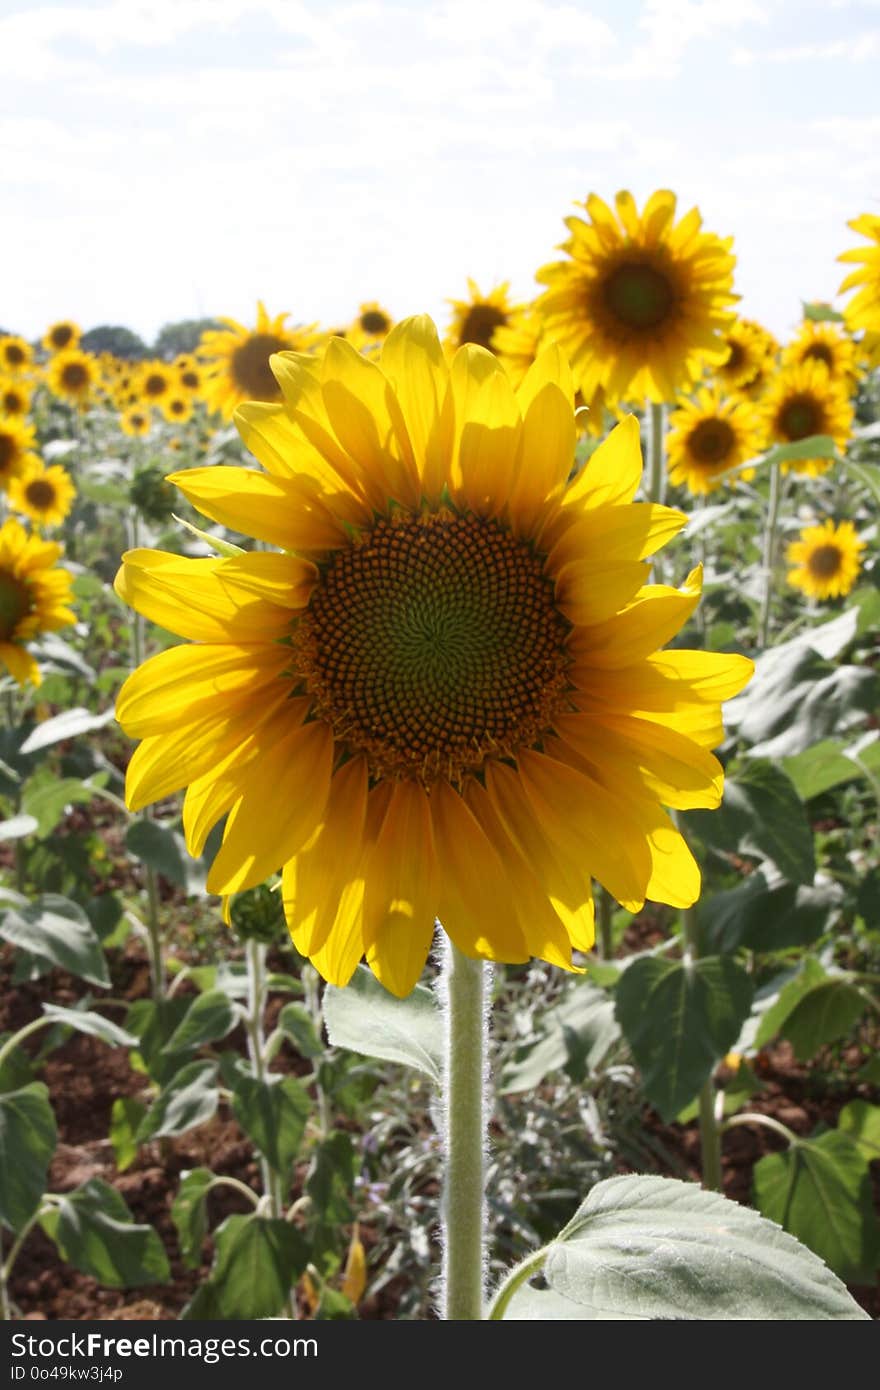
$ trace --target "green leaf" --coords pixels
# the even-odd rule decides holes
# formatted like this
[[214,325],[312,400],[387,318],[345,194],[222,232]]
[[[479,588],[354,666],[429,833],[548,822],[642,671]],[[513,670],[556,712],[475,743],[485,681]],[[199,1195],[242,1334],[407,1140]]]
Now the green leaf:
[[809,992],[828,978],[819,961],[814,956],[808,956],[803,959],[799,972],[779,991],[778,997],[765,1011],[754,1038],[754,1047],[761,1049],[781,1032],[788,1017]]
[[872,1105],[865,1101],[858,1100],[851,1102],[842,1109],[838,1118],[838,1130],[847,1134],[867,1162],[871,1162],[880,1159],[880,1106]]
[[855,985],[843,977],[831,976],[810,990],[795,1006],[786,1018],[781,1031],[791,1044],[798,1060],[809,1061],[822,1046],[847,1036],[867,1007],[866,999]]
[[806,801],[831,789],[863,775],[860,769],[843,753],[843,743],[833,739],[826,739],[801,752],[783,759],[783,765],[802,800]]
[[148,999],[137,1000],[130,1008],[125,1019],[125,1027],[138,1038],[138,1048],[151,1077],[161,1086],[171,1080],[190,1059],[189,1054],[185,1052],[166,1053],[163,1048],[184,1017],[190,1004],[190,999],[176,995],[159,1001]]
[[624,973],[616,990],[616,1015],[642,1073],[645,1093],[664,1119],[669,1121],[694,1097],[736,1039],[750,1008],[754,986],[745,971],[729,958],[709,957],[690,963],[644,957],[634,962]]
[[219,990],[210,990],[193,998],[185,1016],[161,1050],[166,1053],[191,1050],[204,1044],[224,1038],[236,1025],[237,1017],[231,1001],[225,993]]
[[862,667],[846,665],[834,666],[826,658],[855,637],[859,611],[851,608],[829,623],[810,629],[806,634],[762,655],[756,662],[755,675],[744,693],[725,705],[725,724],[751,745],[750,756],[778,759],[799,753],[862,722],[877,707],[880,685],[876,673]]
[[880,469],[873,465],[857,461],[845,455],[841,461],[848,474],[867,491],[875,504],[880,504]]
[[791,780],[781,769],[766,760],[748,761],[736,775],[726,777],[722,807],[713,812],[696,811],[688,813],[687,822],[696,826],[697,832],[707,846],[757,856],[771,861],[783,876],[794,883],[812,884],[816,869],[812,835],[803,805]]
[[563,1313],[562,1299],[583,1310],[581,1317],[588,1319],[739,1321],[754,1320],[867,1320],[867,1316],[836,1277],[806,1248],[748,1208],[687,1182],[651,1176],[622,1176],[597,1183],[564,1231],[550,1246],[543,1273],[553,1296],[551,1317],[578,1316]]
[[856,908],[868,927],[873,930],[880,928],[880,868],[874,868],[863,877],[859,885],[856,896]]
[[20,814],[0,822],[0,841],[12,841],[24,838],[36,832],[39,828],[39,823],[32,814]]
[[193,1269],[199,1266],[203,1244],[207,1234],[207,1215],[206,1202],[207,1194],[215,1180],[215,1174],[208,1168],[200,1167],[183,1173],[178,1193],[173,1203],[171,1214],[177,1233],[184,1264],[187,1268]]
[[14,946],[47,960],[90,982],[103,987],[109,986],[110,981],[101,944],[86,915],[77,904],[56,894],[45,894],[23,908],[8,910],[0,919],[0,935]]
[[803,318],[810,321],[823,322],[835,322],[840,323],[844,321],[844,315],[825,302],[812,302],[802,301]]
[[[766,1088],[748,1064],[742,1061],[732,1078],[723,1088],[722,1114],[726,1117],[739,1111],[748,1099]],[[676,1116],[676,1123],[684,1125],[690,1123],[698,1118],[699,1110],[699,1099],[695,1099]]]
[[767,1155],[755,1165],[753,1176],[755,1202],[762,1213],[798,1238],[824,1260],[839,1277],[850,1283],[872,1283],[880,1256],[880,1227],[873,1209],[871,1186],[867,1165],[856,1144],[847,1134],[829,1131],[811,1140],[799,1140],[785,1152]]
[[562,999],[540,1015],[536,1037],[522,1044],[502,1069],[498,1094],[532,1090],[553,1070],[566,1069],[576,1081],[594,1072],[620,1034],[613,998],[590,981],[578,980],[569,986]]
[[[22,1046],[15,1046],[0,1064],[0,1093],[15,1091],[27,1086],[35,1079],[31,1058]],[[0,1033],[0,1050],[15,1035],[11,1032]]]
[[[39,834],[44,837],[50,834],[71,804],[86,803],[93,799],[97,785],[74,777],[58,778],[46,766],[36,771],[28,782],[22,794],[22,809],[36,819]],[[107,779],[107,774],[97,774],[104,783]]]
[[713,949],[721,953],[731,953],[742,947],[763,952],[775,951],[810,944],[828,930],[840,908],[844,895],[841,886],[830,880],[809,886],[777,881],[772,887],[767,873],[758,869],[735,888],[719,893],[701,903],[698,910],[699,918]]
[[135,1224],[124,1200],[116,1190],[104,1181],[94,1178],[60,1199],[56,1208],[40,1219],[43,1229],[55,1242],[62,1257],[75,1268],[109,1287],[120,1288],[163,1283],[170,1279],[170,1269],[164,1248],[153,1226]]
[[18,753],[26,755],[34,753],[61,741],[75,738],[83,734],[103,728],[115,717],[113,707],[96,716],[84,707],[74,707],[38,724],[21,745]]
[[218,1092],[215,1084],[217,1071],[216,1062],[206,1060],[193,1062],[183,1067],[165,1086],[139,1126],[136,1137],[139,1145],[152,1138],[180,1134],[212,1118],[218,1104]]
[[349,1135],[341,1131],[333,1131],[314,1149],[305,1187],[323,1223],[335,1227],[350,1222],[354,1215],[350,1200],[358,1168],[358,1160]]
[[181,1314],[181,1319],[262,1319],[275,1317],[283,1308],[289,1292],[305,1269],[309,1259],[308,1246],[299,1231],[286,1221],[248,1215],[232,1215],[214,1232],[215,1262],[210,1276]]
[[130,1097],[119,1097],[113,1101],[109,1133],[109,1138],[114,1151],[116,1165],[118,1172],[122,1173],[131,1165],[138,1153],[137,1133],[147,1109],[141,1101]]
[[433,992],[419,985],[404,999],[397,998],[385,990],[366,967],[360,966],[356,971],[349,985],[344,988],[328,986],[324,993],[323,1008],[328,1037],[332,1045],[346,1048],[359,1054],[416,1068],[440,1085],[443,1051],[443,1036],[441,1016]]
[[221,962],[217,965],[192,967],[188,973],[188,979],[192,981],[200,991],[218,990],[224,992],[233,1000],[246,999],[248,991],[248,969],[246,963],[238,961]]
[[0,1184],[0,1222],[17,1232],[29,1221],[36,1211],[45,1190],[48,1166],[54,1153],[57,1139],[56,1125],[47,1087],[43,1083],[35,1082],[18,1090],[0,1096],[0,1171],[3,1175]]
[[316,1030],[311,1014],[304,1005],[293,1002],[284,1006],[278,1016],[277,1026],[291,1042],[301,1057],[312,1058],[322,1055],[325,1050],[324,1045]]
[[311,1109],[311,1100],[303,1084],[295,1079],[276,1076],[262,1080],[239,1072],[234,1082],[232,1108],[236,1121],[265,1157],[274,1171],[286,1177],[301,1145],[307,1119]]
[[69,1008],[51,1004],[43,1004],[43,1013],[56,1022],[80,1032],[97,1038],[111,1046],[131,1047],[137,1045],[137,1038],[96,1012],[74,1008]]
[[828,435],[814,435],[794,442],[774,447],[759,461],[762,466],[815,459],[830,459],[840,461],[834,440]]
[[192,859],[187,850],[183,836],[178,832],[151,819],[139,818],[131,823],[126,833],[125,841],[128,851],[172,883],[181,888],[189,895],[198,895],[204,891],[206,873],[202,861]]

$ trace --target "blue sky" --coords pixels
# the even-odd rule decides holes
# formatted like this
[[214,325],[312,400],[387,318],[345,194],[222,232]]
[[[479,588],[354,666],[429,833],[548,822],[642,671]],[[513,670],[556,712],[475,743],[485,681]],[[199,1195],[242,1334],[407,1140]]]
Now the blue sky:
[[426,309],[445,322],[447,298],[463,295],[468,274],[486,289],[505,279],[524,300],[534,294],[534,273],[564,236],[563,217],[592,190],[610,200],[618,188],[629,187],[640,201],[657,186],[676,190],[682,213],[696,202],[708,229],[734,237],[741,308],[783,335],[796,324],[802,298],[833,298],[844,271],[834,257],[860,240],[844,224],[862,211],[880,211],[880,0],[445,0],[84,0],[68,4],[0,0],[0,166],[4,171],[5,228],[0,324],[33,337],[53,318],[125,323],[148,338],[167,320],[217,313],[252,321],[257,297],[300,322],[345,323],[364,299],[379,299],[396,317]]

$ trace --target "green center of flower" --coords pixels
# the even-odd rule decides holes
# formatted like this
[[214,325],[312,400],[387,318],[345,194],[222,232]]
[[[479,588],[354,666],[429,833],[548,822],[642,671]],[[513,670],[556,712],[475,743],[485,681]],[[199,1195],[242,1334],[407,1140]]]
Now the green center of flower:
[[822,579],[827,579],[836,575],[840,569],[842,558],[841,552],[836,545],[827,544],[817,547],[810,555],[808,561],[808,568],[815,577]]
[[0,571],[0,641],[7,641],[14,636],[16,627],[20,621],[31,609],[31,600],[27,589],[23,583],[8,573]]
[[253,334],[233,350],[231,358],[231,374],[238,389],[249,399],[267,402],[280,400],[281,393],[269,364],[271,354],[289,350],[289,343],[274,334]]
[[25,496],[29,505],[40,511],[47,511],[52,507],[56,500],[55,490],[50,482],[38,477],[26,485]]
[[388,333],[391,325],[386,315],[378,310],[368,310],[360,316],[360,326],[363,332],[376,335]]
[[823,417],[820,405],[811,395],[797,394],[787,399],[779,414],[779,423],[781,431],[789,441],[796,441],[820,433]]
[[294,636],[295,663],[314,698],[314,713],[328,722],[351,753],[366,753],[373,776],[407,776],[428,785],[442,776],[459,783],[465,771],[479,769],[488,756],[511,757],[523,746],[534,744],[560,707],[565,687],[567,623],[555,607],[552,583],[543,573],[543,559],[493,521],[471,515],[444,514],[379,521],[360,542],[337,554],[324,572]]
[[688,437],[688,448],[695,462],[707,468],[717,468],[723,466],[729,457],[736,443],[736,435],[728,421],[720,418],[708,418],[700,421]]
[[82,362],[68,362],[63,368],[61,377],[64,388],[71,391],[78,391],[84,389],[89,383],[89,372]]
[[491,350],[492,339],[496,328],[506,325],[508,317],[504,310],[495,305],[487,303],[477,303],[470,306],[465,314],[459,334],[459,345],[472,344]]
[[625,262],[612,271],[604,282],[602,293],[606,307],[614,318],[626,328],[644,331],[656,329],[667,320],[675,302],[674,288],[667,275],[654,266],[640,262]]

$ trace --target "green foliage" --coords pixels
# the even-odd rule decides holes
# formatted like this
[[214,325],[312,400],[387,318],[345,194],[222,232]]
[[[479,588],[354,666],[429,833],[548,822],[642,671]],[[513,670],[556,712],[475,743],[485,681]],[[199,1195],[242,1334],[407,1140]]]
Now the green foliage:
[[439,1084],[441,1074],[443,1045],[441,1019],[433,993],[418,985],[407,998],[400,1000],[389,994],[366,967],[358,967],[349,985],[343,990],[329,985],[324,994],[324,1019],[330,1041],[334,1046],[345,1047],[364,1055],[398,1063],[418,1069]]
[[289,1222],[257,1216],[234,1216],[228,1217],[214,1233],[215,1261],[209,1278],[198,1290],[181,1315],[185,1319],[258,1319],[275,1317],[281,1312],[289,1292],[305,1269],[309,1256],[308,1248],[302,1236]]
[[117,325],[100,325],[89,330],[82,335],[81,344],[83,350],[97,355],[106,352],[127,361],[138,361],[146,359],[150,354],[148,347],[138,335],[126,327]]
[[159,331],[152,347],[152,354],[169,362],[178,356],[193,354],[199,344],[202,334],[208,331],[222,329],[223,325],[218,320],[210,318],[180,320],[165,324]]
[[135,1224],[123,1197],[106,1182],[94,1177],[75,1190],[55,1200],[52,1208],[39,1218],[42,1228],[54,1241],[62,1257],[75,1268],[113,1289],[163,1283],[170,1278],[170,1269],[165,1251],[157,1233],[151,1226]]
[[18,1232],[35,1214],[45,1189],[47,1170],[56,1146],[57,1130],[46,1087],[38,1081],[19,1089],[0,1095],[0,1170],[4,1176],[0,1188],[0,1222]]

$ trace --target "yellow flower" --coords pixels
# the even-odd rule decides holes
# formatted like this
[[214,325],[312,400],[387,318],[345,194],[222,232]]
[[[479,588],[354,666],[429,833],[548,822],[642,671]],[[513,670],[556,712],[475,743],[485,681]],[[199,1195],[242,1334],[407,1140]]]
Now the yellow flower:
[[783,351],[781,360],[784,368],[798,365],[808,361],[817,361],[823,364],[832,380],[839,383],[849,393],[858,375],[855,344],[833,322],[805,320],[797,335]]
[[207,406],[229,419],[236,406],[245,401],[278,402],[282,396],[269,365],[270,355],[288,350],[309,353],[322,338],[316,324],[289,329],[285,327],[286,313],[270,318],[263,303],[259,301],[256,327],[252,331],[234,320],[224,318],[219,321],[229,326],[224,330],[210,330],[202,335],[198,351],[204,365],[203,390]]
[[[513,323],[496,328],[493,337],[493,350],[507,372],[514,387],[518,387],[541,349],[549,344],[542,321],[533,310],[525,310]],[[587,433],[598,438],[606,433],[606,412],[611,410],[602,388],[598,388],[587,404],[579,390],[575,393],[576,424],[579,434]]]
[[47,380],[51,391],[56,395],[80,407],[86,406],[101,383],[101,369],[98,360],[92,355],[75,348],[59,352],[52,357],[47,366]]
[[787,556],[789,564],[795,567],[788,572],[788,582],[811,597],[821,600],[846,595],[852,590],[860,570],[864,542],[857,537],[853,523],[845,520],[836,526],[830,518],[822,525],[802,529],[799,540],[788,545]]
[[176,375],[171,367],[161,361],[148,361],[141,363],[134,377],[134,385],[144,405],[161,405],[176,385]]
[[0,336],[0,371],[10,375],[15,375],[29,370],[33,360],[33,351],[26,340],[16,335]]
[[0,377],[0,416],[25,417],[29,412],[31,400],[31,387],[23,380],[10,377]]
[[58,465],[47,467],[35,456],[23,469],[21,474],[11,480],[9,488],[9,500],[12,508],[45,528],[60,525],[69,512],[76,494],[74,484],[64,468]]
[[193,357],[185,356],[180,356],[175,361],[173,365],[177,374],[178,382],[191,397],[200,394],[203,382],[203,374],[201,366]]
[[684,484],[693,494],[704,495],[720,485],[726,472],[746,462],[761,451],[762,431],[760,418],[752,405],[721,399],[720,393],[702,388],[693,401],[682,400],[678,409],[670,413],[667,440],[669,478],[674,485]]
[[177,422],[184,423],[192,418],[193,410],[192,399],[186,392],[175,388],[162,402],[161,409],[165,419],[173,423]]
[[15,416],[0,418],[0,489],[7,491],[12,479],[20,474],[32,458],[36,457],[32,452],[36,447],[36,439],[34,426]]
[[858,289],[844,310],[846,324],[851,333],[862,329],[869,333],[880,332],[880,215],[864,214],[847,223],[855,232],[868,238],[873,245],[856,248],[843,253],[837,258],[841,261],[855,263],[861,267],[849,273],[840,286],[840,294],[853,289]]
[[466,300],[448,300],[453,310],[453,316],[444,342],[450,355],[461,346],[468,344],[476,345],[492,351],[496,351],[494,336],[497,330],[517,323],[523,311],[523,306],[512,305],[509,298],[509,281],[496,286],[487,294],[482,293],[473,279],[467,278],[469,296]]
[[[824,364],[816,359],[811,359],[780,371],[765,394],[761,410],[766,437],[778,444],[792,443],[816,435],[830,436],[841,450],[846,446],[852,426],[853,412],[845,387],[832,380]],[[823,458],[784,463],[783,470],[816,477],[831,467],[833,461]]]
[[778,345],[772,335],[756,321],[738,318],[724,334],[727,356],[713,367],[712,374],[719,386],[729,391],[742,390],[752,385],[761,372],[767,369],[769,360],[776,356]]
[[394,321],[388,312],[374,301],[361,304],[358,316],[345,335],[353,345],[362,351],[376,348],[387,336],[393,326]]
[[78,347],[81,336],[81,330],[74,322],[63,320],[49,326],[42,340],[43,347],[50,353],[54,353]]
[[61,546],[28,534],[17,519],[9,517],[0,530],[0,661],[21,686],[30,680],[35,686],[40,684],[41,676],[38,664],[24,644],[42,632],[53,631],[75,621],[75,615],[69,607],[71,574],[56,564],[61,554]]
[[700,376],[705,364],[722,361],[727,351],[723,337],[731,321],[733,267],[732,240],[701,232],[701,217],[694,208],[675,224],[676,196],[663,189],[651,195],[640,217],[632,196],[624,190],[616,195],[617,216],[593,193],[584,205],[590,221],[572,216],[565,220],[571,234],[561,247],[571,259],[547,265],[537,272],[537,279],[549,287],[536,302],[549,331],[569,357],[576,382],[587,401],[600,386],[615,400],[671,401]]
[[123,411],[120,417],[120,427],[125,434],[134,437],[141,437],[149,433],[152,421],[151,412],[149,407],[134,405]]
[[187,787],[183,815],[188,848],[198,855],[213,824],[229,815],[208,882],[210,891],[226,896],[256,885],[281,866],[285,912],[295,944],[328,980],[344,985],[363,955],[387,989],[404,996],[420,976],[438,917],[458,947],[470,956],[521,962],[534,955],[569,969],[572,949],[587,950],[594,939],[590,875],[633,911],[648,897],[681,907],[699,896],[700,871],[665,809],[718,805],[723,769],[708,750],[723,738],[719,703],[745,685],[753,664],[736,655],[658,649],[682,626],[699,601],[699,571],[680,590],[649,583],[647,558],[684,526],[682,512],[633,500],[642,472],[638,421],[627,417],[570,482],[575,440],[572,381],[558,347],[542,352],[516,392],[494,356],[468,345],[448,365],[432,321],[422,316],[396,325],[374,361],[334,338],[319,358],[287,353],[272,358],[283,403],[244,405],[235,416],[244,441],[266,471],[228,466],[196,468],[170,477],[192,504],[214,521],[283,549],[205,560],[140,549],[126,555],[115,585],[120,596],[149,619],[189,640],[148,660],[126,681],[116,705],[120,723],[140,743],[129,764],[126,796],[133,810]]

